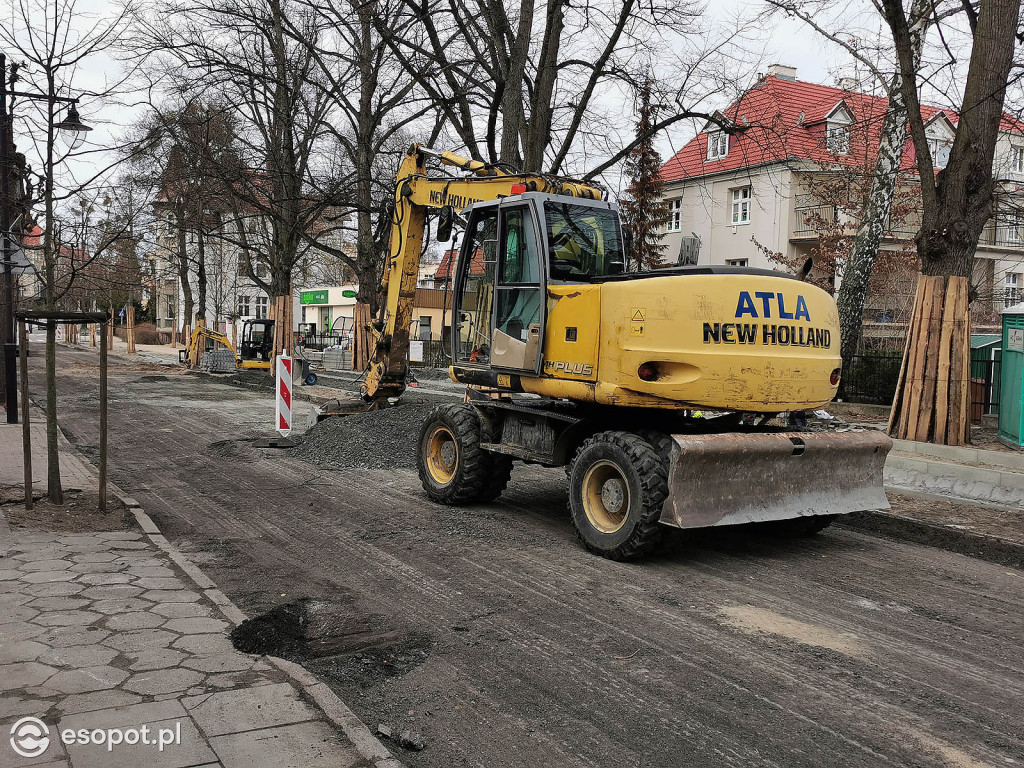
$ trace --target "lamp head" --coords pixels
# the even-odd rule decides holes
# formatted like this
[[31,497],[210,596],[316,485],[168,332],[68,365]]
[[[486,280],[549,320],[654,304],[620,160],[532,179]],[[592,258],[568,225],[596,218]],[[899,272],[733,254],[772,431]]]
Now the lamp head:
[[87,125],[82,122],[76,105],[72,103],[65,118],[53,127],[68,133],[65,137],[66,142],[72,150],[78,149],[85,141],[86,133],[92,130],[92,127]]

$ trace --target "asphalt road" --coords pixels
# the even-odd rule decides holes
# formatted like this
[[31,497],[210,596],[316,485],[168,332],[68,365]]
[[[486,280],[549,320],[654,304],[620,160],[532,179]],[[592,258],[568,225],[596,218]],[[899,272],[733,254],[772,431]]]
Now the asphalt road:
[[[111,462],[114,481],[137,498],[167,535],[202,567],[250,616],[301,597],[314,598],[319,621],[331,631],[306,662],[373,729],[379,723],[420,732],[428,743],[422,753],[396,751],[410,766],[1003,766],[1024,763],[1024,630],[1024,573],[952,553],[833,527],[814,540],[791,542],[718,531],[695,537],[670,554],[631,566],[589,556],[577,543],[566,510],[563,473],[517,466],[509,492],[497,503],[454,510],[429,503],[412,471],[322,470],[247,441],[270,430],[271,397],[201,378],[127,369],[115,362],[111,380]],[[61,421],[87,455],[96,447],[95,370],[91,353],[61,351]]]

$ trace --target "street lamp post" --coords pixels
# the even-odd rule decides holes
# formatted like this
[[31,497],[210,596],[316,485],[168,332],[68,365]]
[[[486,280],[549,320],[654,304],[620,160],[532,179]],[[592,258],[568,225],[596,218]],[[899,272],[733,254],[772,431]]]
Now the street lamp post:
[[[17,96],[33,100],[69,104],[67,117],[53,127],[80,135],[93,129],[81,122],[77,109],[77,98],[62,97],[51,94],[32,93],[13,90],[16,74],[8,81],[6,56],[0,52],[0,249],[3,259],[5,310],[2,317],[3,353],[3,372],[5,384],[7,423],[18,423],[17,392],[17,345],[15,341],[14,302],[14,265],[13,258],[14,238],[12,227],[14,201],[10,181],[12,170],[11,145],[13,141],[13,120],[8,107],[8,96]],[[15,64],[11,69],[16,73]]]

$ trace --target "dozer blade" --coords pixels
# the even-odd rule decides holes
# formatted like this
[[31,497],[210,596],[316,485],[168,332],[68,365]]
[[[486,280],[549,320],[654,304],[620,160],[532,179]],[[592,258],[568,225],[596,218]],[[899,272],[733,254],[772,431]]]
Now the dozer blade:
[[839,433],[738,433],[699,435],[674,435],[669,470],[669,493],[659,521],[682,529],[789,519],[797,517],[888,509],[881,472],[893,442],[882,432],[865,430]]

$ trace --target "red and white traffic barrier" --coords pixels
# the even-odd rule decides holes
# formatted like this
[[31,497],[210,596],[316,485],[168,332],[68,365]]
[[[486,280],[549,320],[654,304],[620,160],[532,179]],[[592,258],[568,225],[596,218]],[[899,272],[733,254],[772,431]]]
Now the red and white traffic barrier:
[[276,429],[284,438],[290,433],[292,426],[292,410],[291,406],[292,396],[292,369],[293,361],[291,357],[281,355],[277,359]]

